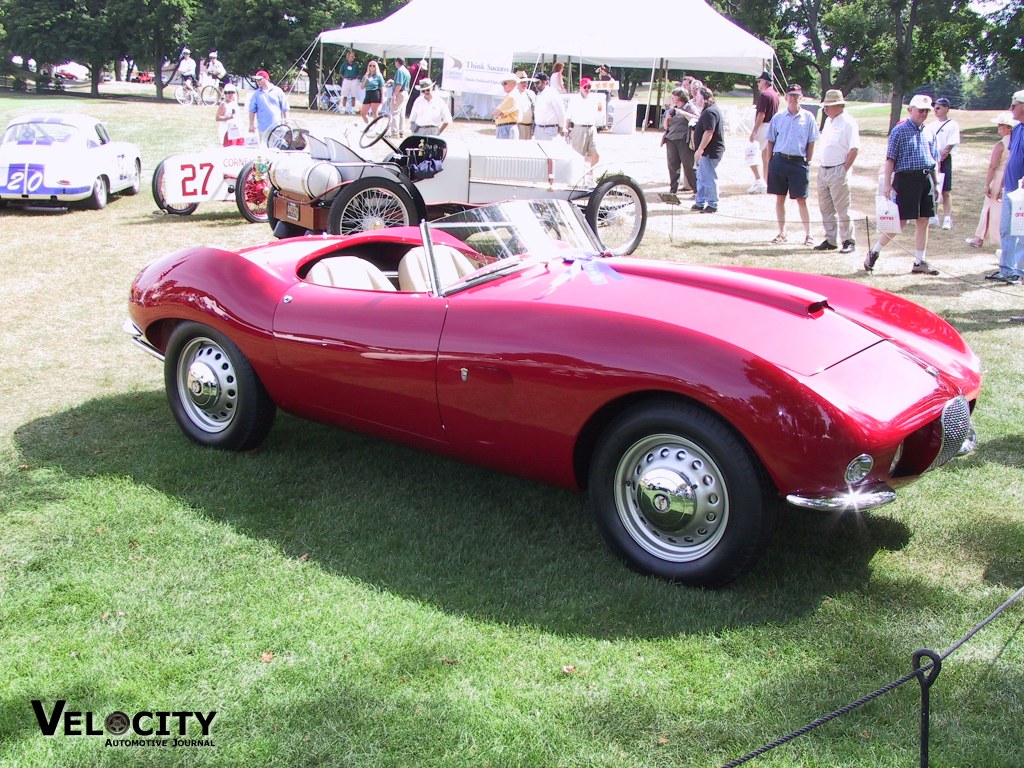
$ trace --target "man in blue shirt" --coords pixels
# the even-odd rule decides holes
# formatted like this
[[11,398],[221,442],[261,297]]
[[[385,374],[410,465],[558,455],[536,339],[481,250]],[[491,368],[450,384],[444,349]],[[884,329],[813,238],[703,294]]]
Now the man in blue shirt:
[[805,232],[804,245],[814,246],[810,233],[810,221],[807,199],[809,191],[809,167],[819,133],[814,116],[807,110],[799,108],[803,94],[801,85],[795,84],[789,87],[785,96],[786,110],[778,112],[771,118],[766,137],[767,151],[771,156],[768,168],[767,193],[776,196],[776,214],[779,232],[772,241],[776,245],[787,241],[785,205],[786,194],[797,201],[800,216]]
[[1019,189],[1024,180],[1024,120],[1024,89],[1013,93],[1010,109],[1014,119],[1019,122],[1013,128],[1004,172],[1000,230],[1001,255],[999,271],[990,277],[994,279],[1013,284],[1020,283],[1024,277],[1024,236],[1011,236],[1012,202],[1007,195]]
[[404,137],[406,117],[406,106],[411,86],[411,74],[405,64],[405,60],[397,56],[394,61],[396,66],[393,82],[393,91],[390,115],[389,136],[399,138]]
[[250,134],[256,130],[257,122],[260,136],[277,123],[287,119],[289,108],[287,97],[281,89],[271,83],[269,73],[264,70],[259,70],[253,77],[257,85],[256,89],[250,99],[248,108],[249,116],[249,128]]
[[[934,133],[923,126],[932,108],[931,96],[919,94],[912,98],[908,107],[909,118],[895,125],[889,136],[882,185],[882,196],[896,201],[901,222],[915,221],[915,257],[911,273],[936,276],[938,272],[925,260],[928,238],[928,221],[935,213],[935,198],[938,188],[936,175],[939,155]],[[865,270],[871,273],[880,255],[882,248],[895,238],[894,234],[880,233],[878,244],[869,251],[864,263]]]

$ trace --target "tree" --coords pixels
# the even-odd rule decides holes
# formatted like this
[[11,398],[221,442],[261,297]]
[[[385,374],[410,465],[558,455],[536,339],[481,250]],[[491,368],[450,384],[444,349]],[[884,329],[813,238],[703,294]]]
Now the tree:
[[1024,26],[1024,0],[1008,0],[1004,5],[989,15],[990,25],[984,36],[982,43],[982,51],[989,56],[988,69],[1003,71],[1019,84],[1024,83],[1024,48],[1021,44],[1021,31]]
[[[892,85],[890,128],[901,118],[904,97],[913,84],[929,81],[958,68],[974,53],[985,26],[983,18],[971,7],[969,0],[874,0],[845,0],[829,5],[820,0],[799,0],[794,7],[793,30],[805,39],[808,55],[820,73],[823,90],[833,85],[847,91],[866,83],[884,82]],[[839,61],[838,69],[833,71],[834,61]]]

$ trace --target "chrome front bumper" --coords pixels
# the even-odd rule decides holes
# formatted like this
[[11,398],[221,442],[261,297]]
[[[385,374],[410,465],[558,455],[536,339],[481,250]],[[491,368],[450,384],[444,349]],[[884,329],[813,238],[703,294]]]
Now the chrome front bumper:
[[164,361],[164,355],[148,341],[140,328],[129,318],[125,320],[121,327],[123,331],[132,337],[132,342],[138,347],[156,358],[162,362]]
[[884,484],[875,486],[869,489],[850,489],[845,493],[832,496],[814,497],[807,497],[791,494],[786,497],[787,502],[795,506],[817,510],[840,511],[866,510],[882,506],[895,500],[897,495],[893,489]]

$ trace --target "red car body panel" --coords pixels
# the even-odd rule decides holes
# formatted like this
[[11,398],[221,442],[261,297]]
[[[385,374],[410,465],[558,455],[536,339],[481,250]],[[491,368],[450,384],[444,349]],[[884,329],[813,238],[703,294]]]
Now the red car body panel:
[[557,259],[442,297],[419,293],[365,291],[319,286],[300,279],[304,267],[323,255],[420,245],[418,229],[403,228],[343,237],[315,237],[287,240],[234,254],[205,247],[177,252],[145,268],[132,288],[130,316],[154,347],[163,350],[175,322],[194,319],[225,333],[246,354],[274,402],[287,411],[441,452],[460,459],[571,488],[584,483],[590,448],[603,423],[627,403],[658,393],[689,399],[719,414],[752,448],[781,496],[836,493],[850,460],[866,451],[877,459],[868,480],[895,485],[907,479],[888,472],[898,448],[908,436],[924,430],[913,465],[923,472],[934,454],[925,430],[950,399],[962,394],[973,404],[980,390],[979,361],[951,326],[925,309],[883,291],[834,278],[757,269],[710,268],[627,258],[606,259],[618,277],[599,285],[582,274],[565,279],[573,265]]

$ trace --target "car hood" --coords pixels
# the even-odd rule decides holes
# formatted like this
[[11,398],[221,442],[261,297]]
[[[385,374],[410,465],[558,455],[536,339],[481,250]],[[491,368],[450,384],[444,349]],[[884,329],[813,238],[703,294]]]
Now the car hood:
[[[597,260],[601,271],[580,267],[571,261],[550,263],[544,278],[507,281],[498,291],[520,294],[522,300],[532,293],[531,300],[564,304],[576,310],[617,313],[640,332],[651,323],[673,325],[692,337],[705,337],[746,351],[801,376],[812,376],[882,341],[877,333],[832,311],[826,295],[762,276],[755,276],[724,268],[702,267],[621,257]],[[538,296],[538,284],[545,285]]]

